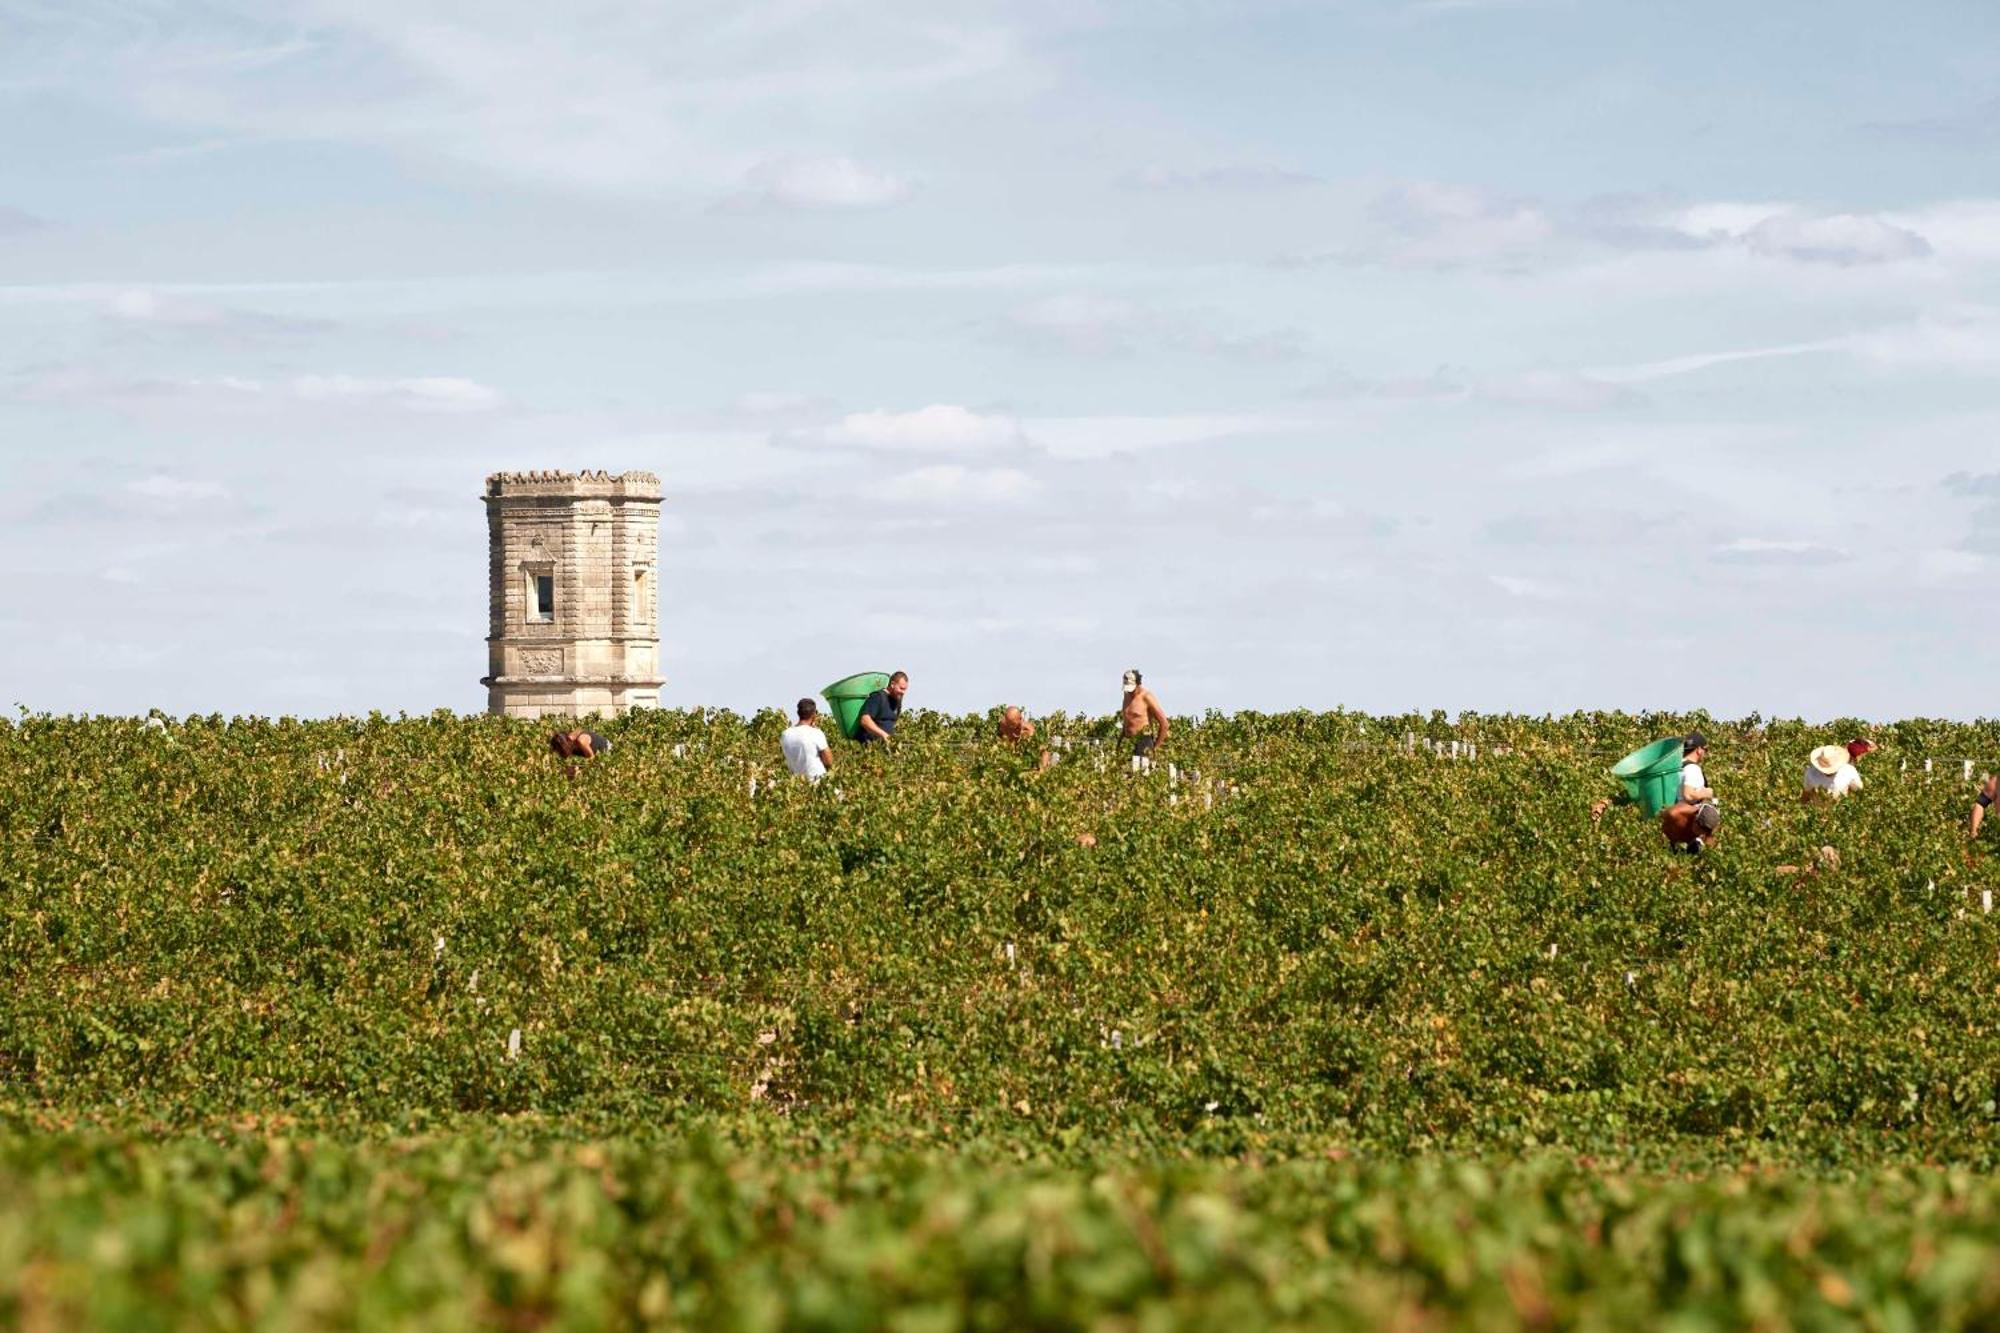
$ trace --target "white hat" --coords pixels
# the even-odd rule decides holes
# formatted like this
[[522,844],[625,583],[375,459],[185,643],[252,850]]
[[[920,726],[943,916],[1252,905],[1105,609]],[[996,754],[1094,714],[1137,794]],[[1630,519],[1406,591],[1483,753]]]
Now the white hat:
[[1816,747],[1809,756],[1809,765],[1826,776],[1834,776],[1845,765],[1850,762],[1851,756],[1846,746],[1834,744]]

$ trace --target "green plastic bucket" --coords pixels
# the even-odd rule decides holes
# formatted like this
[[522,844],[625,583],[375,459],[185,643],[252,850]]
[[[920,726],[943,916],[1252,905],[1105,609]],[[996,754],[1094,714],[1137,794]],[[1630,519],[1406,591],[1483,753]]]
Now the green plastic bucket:
[[824,688],[822,692],[830,707],[842,735],[849,740],[855,737],[859,717],[866,699],[875,691],[886,688],[891,676],[882,672],[865,672],[844,678]]
[[1620,781],[1627,795],[1640,806],[1648,819],[1678,800],[1684,754],[1682,738],[1674,737],[1661,740],[1628,755],[1611,768],[1611,774]]

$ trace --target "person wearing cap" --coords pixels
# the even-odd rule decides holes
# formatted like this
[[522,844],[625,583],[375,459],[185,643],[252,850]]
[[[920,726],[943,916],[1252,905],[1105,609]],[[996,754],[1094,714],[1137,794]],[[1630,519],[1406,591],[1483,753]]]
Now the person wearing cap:
[[815,782],[825,776],[833,762],[827,738],[818,725],[818,711],[816,701],[808,697],[799,700],[797,706],[797,723],[780,734],[781,750],[789,772]]
[[1123,737],[1132,743],[1134,759],[1148,763],[1153,752],[1167,740],[1171,723],[1154,693],[1143,684],[1143,677],[1138,669],[1129,669],[1123,674],[1120,722]]
[[1680,802],[1662,811],[1660,825],[1662,833],[1673,850],[1699,854],[1714,840],[1719,828],[1721,813],[1717,805],[1710,801],[1699,803]]
[[[1707,785],[1701,762],[1706,757],[1707,739],[1697,730],[1682,738],[1682,770],[1678,798],[1674,805],[1692,806],[1714,802],[1714,793]],[[1598,821],[1607,809],[1634,804],[1634,798],[1627,792],[1619,792],[1592,802],[1589,812],[1593,822]]]
[[1970,813],[1968,835],[1975,838],[1979,835],[1986,811],[2000,798],[2000,775],[1982,775],[1980,790],[1976,796]]
[[1673,849],[1698,854],[1713,840],[1721,820],[1721,813],[1712,788],[1708,785],[1702,765],[1708,751],[1705,735],[1695,730],[1683,738],[1683,757],[1679,800],[1661,813],[1661,830]]
[[1714,792],[1707,784],[1702,764],[1706,757],[1707,745],[1705,736],[1697,730],[1683,738],[1683,753],[1680,798],[1681,803],[1697,804],[1714,801]]
[[1812,800],[1819,797],[1838,798],[1850,791],[1860,790],[1864,786],[1856,764],[1859,757],[1878,748],[1873,742],[1858,738],[1844,746],[1832,744],[1817,747],[1810,754],[1803,775],[1803,800]]

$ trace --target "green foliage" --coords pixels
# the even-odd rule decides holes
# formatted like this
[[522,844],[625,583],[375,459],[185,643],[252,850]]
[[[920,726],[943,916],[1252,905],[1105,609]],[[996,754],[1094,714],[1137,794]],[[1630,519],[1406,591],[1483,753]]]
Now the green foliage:
[[[651,713],[606,726],[614,752],[568,771],[534,726],[488,718],[134,721],[26,716],[0,727],[0,1124],[0,1273],[17,1272],[0,1323],[36,1310],[113,1323],[183,1320],[214,1293],[219,1324],[404,1315],[466,1323],[503,1308],[588,1324],[1059,1326],[1107,1317],[1376,1325],[1426,1310],[1487,1322],[1643,1322],[1653,1308],[1730,1322],[1773,1310],[1873,1311],[1884,1328],[1996,1319],[1990,1268],[1968,1278],[1961,1245],[1992,1242],[1997,1196],[1934,1167],[1991,1170],[2000,1138],[2000,918],[1980,910],[2000,872],[1961,832],[1971,793],[1958,761],[2000,759],[2000,727],[1913,720],[1878,729],[1864,793],[1833,806],[1798,801],[1805,753],[1860,727],[1701,719],[1727,817],[1715,849],[1679,857],[1629,808],[1590,818],[1612,760],[1691,719],[1584,713],[1558,719],[1286,713],[1182,720],[1152,771],[1133,774],[1103,719],[1044,719],[1059,762],[998,744],[986,720],[909,715],[888,753],[841,745],[828,783],[791,780],[776,756],[782,716]],[[558,1237],[495,1258],[515,1198]],[[1872,1277],[1877,1249],[1901,1243],[1930,1257]],[[523,1115],[559,1134],[553,1143],[506,1127]]]

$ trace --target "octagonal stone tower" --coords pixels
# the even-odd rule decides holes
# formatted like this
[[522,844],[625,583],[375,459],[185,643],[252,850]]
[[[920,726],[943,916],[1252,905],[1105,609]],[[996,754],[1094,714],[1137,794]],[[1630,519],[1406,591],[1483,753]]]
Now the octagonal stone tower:
[[480,681],[489,689],[488,712],[529,718],[558,715],[616,716],[632,708],[658,706],[660,688],[656,583],[661,487],[653,473],[500,472],[487,477],[484,496],[489,526],[489,674]]

